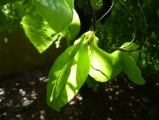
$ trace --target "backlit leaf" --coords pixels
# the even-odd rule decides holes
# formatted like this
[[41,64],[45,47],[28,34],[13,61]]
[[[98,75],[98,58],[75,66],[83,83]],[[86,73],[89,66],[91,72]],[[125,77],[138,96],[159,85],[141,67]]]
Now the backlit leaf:
[[112,59],[112,68],[111,79],[115,77],[122,72],[122,68],[120,64],[120,58],[121,52],[117,50],[118,51],[114,51],[114,52],[110,54]]
[[[67,78],[68,78],[71,68],[72,67],[67,65],[69,68],[64,67],[66,68],[64,69],[63,70],[64,66],[66,66],[67,63],[70,55],[73,50],[77,45],[72,45],[74,46],[71,46],[64,51],[66,52],[64,52],[57,58],[52,67],[49,74],[49,80],[47,86],[47,101],[49,105],[50,105],[54,98],[55,100],[58,96],[62,88],[63,87],[65,86]],[[64,78],[64,77],[66,78],[62,80],[60,77],[60,75]],[[56,88],[57,84],[57,81],[59,86],[60,84],[59,88]],[[63,71],[67,70],[69,71],[65,71],[67,72],[65,74]],[[55,95],[55,91],[56,89],[57,93]],[[73,57],[72,59],[74,59]],[[61,73],[63,72],[63,74]]]
[[61,55],[58,58],[55,62],[50,72],[49,79],[47,87],[47,102],[49,106],[58,111],[59,111],[62,106],[63,106],[73,98],[79,90],[85,81],[87,77],[89,70],[90,66],[90,62],[89,60],[87,46],[88,46],[87,42],[84,42],[85,38],[89,37],[84,34],[79,38],[78,43],[74,44],[76,45],[71,46]]
[[[131,42],[128,42],[124,43],[121,47],[127,46],[127,47],[123,49],[129,50],[133,50],[137,48],[138,48],[139,45],[134,43],[130,44],[132,45],[126,46]],[[128,52],[129,56],[131,56],[135,61],[136,62],[137,62],[139,55],[139,50],[131,52]]]
[[22,24],[26,34],[27,35],[29,39],[40,53],[42,53],[44,51],[56,40],[57,36],[57,35],[48,24],[36,10],[34,6],[30,6],[27,10],[26,12],[29,13],[23,17],[21,23]]
[[33,1],[35,4],[37,8],[37,9],[39,12],[52,28],[57,33],[64,31],[69,25],[71,22],[73,18],[73,12],[74,4],[74,0],[33,0]]
[[86,43],[77,54],[78,55],[74,57],[76,57],[73,66],[71,67],[71,71],[65,87],[64,88],[63,92],[61,94],[57,99],[53,100],[51,104],[53,105],[54,109],[56,109],[58,112],[60,109],[60,108],[70,101],[77,93],[81,87],[84,83],[87,77],[89,70],[90,66],[89,61],[87,47]]
[[105,82],[111,79],[112,68],[112,64],[111,55],[107,53],[101,49],[97,46],[98,38],[94,38],[93,42],[90,45],[90,53],[89,55],[91,63],[91,67],[89,73],[89,75],[95,79],[97,81],[101,82]]
[[129,78],[132,82],[139,85],[143,85],[145,82],[145,81],[142,76],[141,73],[140,69],[138,67],[135,62],[133,58],[128,55],[128,53],[124,53],[124,51],[121,55],[121,61],[120,61],[122,68],[124,72]]

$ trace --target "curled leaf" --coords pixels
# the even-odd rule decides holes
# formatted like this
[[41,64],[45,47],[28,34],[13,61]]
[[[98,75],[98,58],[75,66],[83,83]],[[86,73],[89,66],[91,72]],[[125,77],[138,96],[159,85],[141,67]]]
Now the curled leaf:
[[98,40],[98,38],[94,37],[94,40],[91,42],[89,52],[90,50],[89,56],[91,63],[91,67],[89,73],[89,75],[95,79],[97,81],[101,82],[105,82],[109,80],[110,80],[112,71],[112,63],[110,54],[107,53],[101,49],[97,46]]
[[[130,45],[129,44],[131,43],[129,42],[124,43],[121,47],[125,47],[126,45],[127,47],[124,49],[128,50],[133,50],[137,48],[138,48],[139,45],[134,43],[133,43]],[[129,56],[131,56],[135,61],[136,62],[137,62],[139,55],[139,50],[131,52],[128,52]],[[128,45],[129,45],[129,46],[127,46]]]
[[120,57],[121,53],[118,49],[117,51],[114,51],[114,52],[110,54],[112,59],[112,68],[111,79],[115,77],[122,72],[122,68],[120,62]]

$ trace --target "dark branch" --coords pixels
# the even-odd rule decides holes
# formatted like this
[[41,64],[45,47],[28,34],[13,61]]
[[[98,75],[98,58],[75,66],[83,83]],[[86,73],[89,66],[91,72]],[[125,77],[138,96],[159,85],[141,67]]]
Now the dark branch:
[[[140,4],[139,0],[137,0],[138,6],[142,15],[144,23],[145,28],[144,29],[144,39],[139,47],[133,50],[126,50],[122,48],[115,48],[115,49],[125,52],[131,52],[136,51],[142,48],[144,45],[146,41],[147,33],[147,23],[144,13]],[[137,24],[136,20],[132,14],[126,6],[119,0],[118,0],[127,10],[132,17],[136,26],[137,26]],[[125,48],[130,45],[134,42],[135,36],[130,43],[130,44],[124,47]],[[135,34],[136,34],[137,30],[135,27],[135,32],[136,30]]]
[[95,12],[91,4],[91,2],[92,1],[88,0],[88,4],[92,14],[93,20],[93,31],[96,31],[96,17]]
[[135,33],[132,40],[131,41],[128,45],[123,48],[125,48],[131,45],[135,40],[135,39],[137,32],[137,25],[138,27],[137,22],[134,16],[133,15],[124,3],[123,3],[119,0],[118,0],[120,3],[127,11],[133,19],[133,21],[135,32],[133,33]]

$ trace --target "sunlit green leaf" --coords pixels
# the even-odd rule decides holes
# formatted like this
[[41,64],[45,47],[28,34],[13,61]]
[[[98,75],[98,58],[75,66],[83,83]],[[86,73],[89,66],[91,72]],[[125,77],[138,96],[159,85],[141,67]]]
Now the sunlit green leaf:
[[[47,86],[47,98],[49,105],[51,101],[52,102],[53,99],[55,99],[54,97],[58,98],[56,96],[59,95],[61,88],[62,87],[64,87],[66,83],[67,78],[68,78],[71,67],[72,66],[67,66],[70,68],[66,68],[65,66],[65,69],[63,69],[64,67],[68,61],[69,57],[71,53],[77,45],[72,45],[74,46],[71,46],[64,51],[66,52],[64,52],[57,58],[52,67],[49,74],[49,80]],[[61,86],[59,86],[59,91],[57,93],[55,97],[54,90],[55,92],[55,86],[57,86],[57,80],[59,80],[58,83],[59,85],[61,82]],[[63,80],[58,77],[60,77],[60,73],[62,77],[66,77],[66,81],[65,79]],[[70,70],[65,72],[67,73],[65,73],[61,74],[63,70]],[[56,92],[58,89],[58,88],[56,88]],[[64,74],[66,75],[68,76],[64,76]],[[75,59],[73,58],[72,58],[73,60]]]
[[90,44],[90,48],[89,50],[90,52],[89,57],[90,55],[91,67],[89,73],[89,75],[95,79],[97,81],[101,82],[105,82],[109,80],[110,80],[112,71],[112,64],[111,55],[107,53],[101,49],[97,46],[98,40],[98,38],[94,38],[93,42]]
[[[80,37],[79,40],[81,40],[78,44],[71,46],[68,48],[67,49],[63,54],[59,56],[57,60],[55,62],[52,68],[51,69],[50,74],[49,78],[50,76],[50,81],[54,81],[55,78],[56,82],[56,83],[54,87],[55,87],[54,92],[53,94],[55,99],[59,96],[61,92],[63,92],[64,87],[66,83],[67,78],[68,79],[70,72],[72,64],[73,66],[74,58],[78,50],[80,50],[81,46],[82,48],[82,43],[84,40],[84,36]],[[53,73],[56,72],[59,65],[59,63],[63,66],[57,77],[54,77]],[[63,57],[67,56],[68,57],[67,59]],[[71,48],[74,47],[74,49]],[[67,60],[66,62],[64,61]],[[66,60],[63,60],[64,59]]]
[[[48,105],[54,109],[58,110],[58,112],[61,106],[62,108],[63,104],[64,103],[60,103],[62,102],[67,103],[68,102],[67,98],[67,94],[65,90],[66,84],[69,76],[71,72],[71,69],[75,61],[74,60],[74,56],[71,60],[70,57],[68,56],[70,56],[72,51],[74,50],[77,45],[73,45],[75,46],[70,46],[70,47],[66,49],[66,51],[59,56],[52,67],[50,71],[48,84],[47,85],[47,101]],[[65,97],[66,98],[62,98],[65,100],[61,100],[57,101],[60,97]],[[63,95],[64,93],[64,96]]]
[[76,77],[77,83],[81,81],[82,82],[86,80],[90,67],[90,60],[88,54],[88,50],[87,46],[89,45],[85,44],[84,44],[82,48],[79,52],[79,57],[77,61],[77,73]]
[[74,10],[73,15],[73,19],[71,23],[68,27],[69,28],[65,29],[66,30],[62,32],[63,34],[66,38],[68,46],[70,46],[70,42],[76,38],[80,31],[81,24],[80,21],[79,17],[76,11],[77,10]]
[[52,30],[48,24],[36,10],[34,7],[35,6],[31,6],[27,9],[27,13],[30,13],[28,14],[22,18],[21,24],[22,24],[26,34],[29,38],[29,39],[40,53],[41,53],[47,49],[56,39],[57,37],[55,31]]
[[138,67],[135,62],[133,58],[128,55],[128,53],[122,53],[121,56],[121,61],[120,61],[122,68],[124,72],[129,78],[132,82],[139,85],[143,85],[145,82],[145,81],[142,76],[141,73],[140,69]]
[[87,46],[88,46],[87,42],[84,42],[85,38],[89,37],[85,34],[81,36],[78,41],[79,42],[72,46],[71,46],[61,55],[58,58],[55,62],[50,72],[49,79],[47,87],[47,101],[49,106],[58,111],[59,111],[62,106],[63,106],[74,97],[81,87],[85,81],[87,77],[89,70],[90,66],[90,62],[89,60]]
[[117,50],[118,51],[114,51],[114,52],[110,54],[112,59],[112,65],[113,67],[112,68],[111,79],[115,77],[122,72],[122,68],[120,64],[120,58],[121,52]]
[[[139,47],[139,45],[134,43],[133,43],[130,45],[128,44],[131,42],[127,42],[125,43],[120,47],[124,47],[127,46],[126,48],[123,49],[129,50],[133,50]],[[139,55],[139,50],[131,52],[128,52],[129,56],[131,56],[135,61],[136,62],[137,62]],[[128,45],[129,45],[128,47],[127,45]]]
[[49,24],[52,28],[57,33],[64,31],[69,25],[71,22],[73,18],[73,12],[74,4],[74,0],[33,0],[33,1],[35,4],[37,8],[37,9],[39,12],[43,17]]

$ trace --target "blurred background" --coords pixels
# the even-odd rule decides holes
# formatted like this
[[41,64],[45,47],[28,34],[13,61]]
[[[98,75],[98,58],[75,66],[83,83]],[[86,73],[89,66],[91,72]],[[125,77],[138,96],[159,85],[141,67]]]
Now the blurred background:
[[45,68],[51,66],[56,58],[64,51],[66,47],[65,42],[61,44],[61,48],[56,49],[55,44],[51,45],[51,47],[44,52],[45,53],[40,54],[33,45],[25,34],[24,30],[21,24],[20,24],[22,17],[21,19],[21,14],[18,12],[16,8],[17,8],[15,4],[7,4],[1,7],[0,8],[0,56],[0,76],[10,75],[23,72]]

